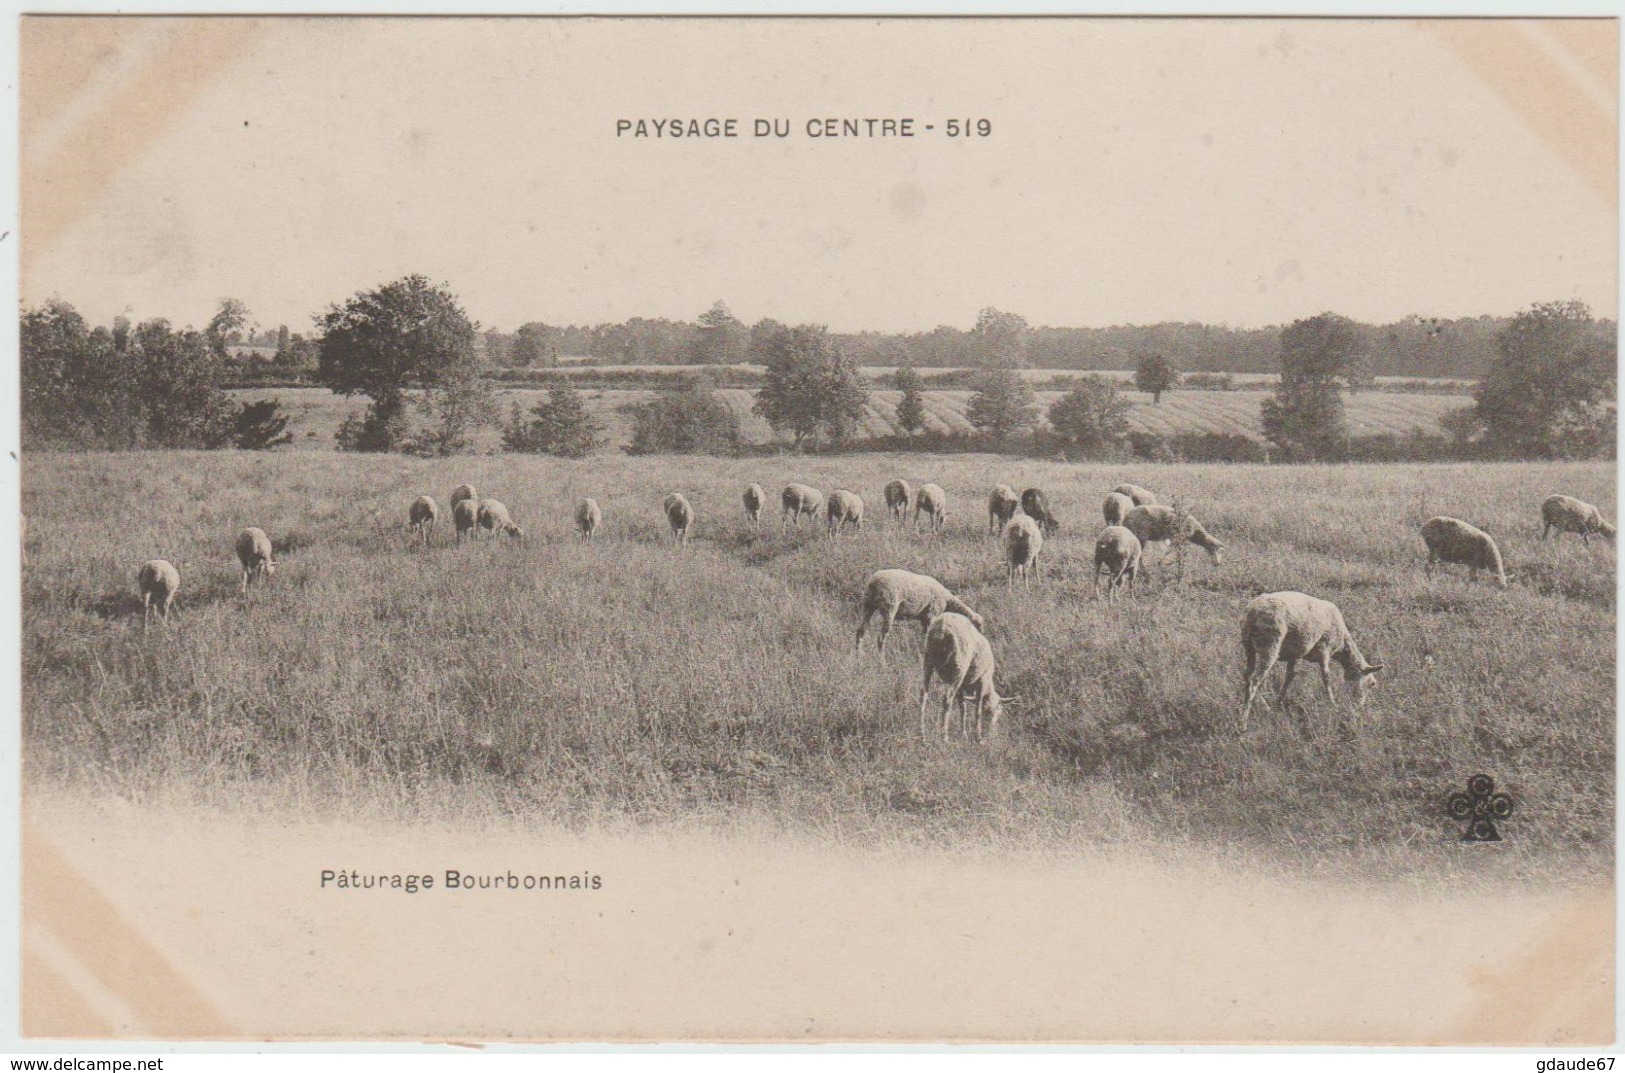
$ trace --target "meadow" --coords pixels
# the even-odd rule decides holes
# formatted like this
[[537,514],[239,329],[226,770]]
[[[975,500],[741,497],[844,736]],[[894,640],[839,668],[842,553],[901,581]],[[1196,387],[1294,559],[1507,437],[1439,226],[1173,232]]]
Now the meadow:
[[[1604,542],[1539,541],[1538,504],[1553,489],[1612,506],[1614,469],[1606,463],[1309,467],[1067,465],[984,456],[861,455],[754,459],[488,456],[438,460],[317,453],[149,452],[30,456],[24,467],[29,559],[23,574],[23,735],[27,783],[97,796],[477,824],[483,817],[578,827],[752,823],[859,844],[1207,847],[1300,866],[1443,876],[1612,874],[1615,705],[1614,550]],[[858,601],[869,573],[890,565],[932,573],[986,616],[1002,693],[1018,696],[990,744],[921,742],[917,718],[920,630],[900,623],[884,655],[852,650]],[[1388,667],[1366,708],[1328,707],[1315,673],[1300,674],[1291,711],[1272,707],[1239,729],[1239,614],[1253,594],[1295,588],[1338,602],[1368,657]],[[1228,548],[1219,567],[1196,550],[1152,566],[1145,590],[1113,608],[1092,596],[1092,546],[1103,492],[1130,479],[1188,507]],[[986,525],[985,494],[997,482],[1047,488],[1064,527],[1046,546],[1043,583],[1011,591]],[[871,512],[862,532],[829,540],[819,527],[751,529],[738,500],[748,480],[775,491],[789,480],[859,491]],[[444,498],[462,480],[509,504],[526,537],[455,547],[444,515],[429,549],[413,548],[404,515],[418,493]],[[1417,524],[1433,512],[1466,516],[1495,534],[1517,579],[1505,593],[1453,569],[1427,577]],[[1506,840],[1488,853],[1464,852],[1442,802],[1480,770],[1518,799]],[[892,475],[943,484],[953,507],[945,533],[919,533],[885,519],[879,489]],[[133,580],[141,561],[168,557],[183,575],[175,620],[143,630]],[[240,598],[232,539],[250,523],[272,534],[281,567],[269,585]],[[681,489],[699,511],[690,546],[672,548],[659,502]],[[597,543],[576,541],[570,513],[583,495],[596,496],[606,517]]]
[[[1159,405],[1137,391],[1127,394],[1134,405],[1129,414],[1130,429],[1157,434],[1210,433],[1245,436],[1261,442],[1260,403],[1271,394],[1263,390],[1180,390],[1166,394]],[[1360,436],[1388,433],[1403,435],[1417,428],[1437,435],[1441,415],[1472,403],[1468,396],[1365,392],[1346,399],[1350,433]],[[232,392],[243,401],[277,397],[291,417],[289,427],[296,449],[332,449],[335,434],[346,415],[364,410],[366,399],[338,397],[324,388],[255,388]],[[621,408],[650,400],[657,394],[652,389],[582,389],[587,407],[604,425],[609,446],[621,447],[631,442],[631,423]],[[924,392],[926,432],[970,434],[975,430],[965,415],[971,390],[928,390]],[[902,435],[895,418],[900,391],[872,389],[857,435],[860,440]],[[716,393],[738,416],[743,440],[749,444],[770,444],[776,437],[767,422],[752,412],[756,392],[732,387]],[[513,388],[496,391],[503,420],[515,402],[527,410],[546,397],[545,389]],[[500,429],[489,426],[473,436],[476,449],[495,450],[500,446]],[[1062,392],[1050,390],[1035,391],[1040,408],[1039,428],[1048,428],[1042,416]]]

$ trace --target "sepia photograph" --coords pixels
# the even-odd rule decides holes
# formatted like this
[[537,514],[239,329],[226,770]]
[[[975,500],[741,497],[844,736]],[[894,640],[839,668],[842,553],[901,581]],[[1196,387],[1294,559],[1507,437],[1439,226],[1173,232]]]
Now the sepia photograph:
[[19,21],[20,1028],[25,1041],[904,1043],[1598,1047],[1614,1044],[1619,23],[1614,18],[21,16]]

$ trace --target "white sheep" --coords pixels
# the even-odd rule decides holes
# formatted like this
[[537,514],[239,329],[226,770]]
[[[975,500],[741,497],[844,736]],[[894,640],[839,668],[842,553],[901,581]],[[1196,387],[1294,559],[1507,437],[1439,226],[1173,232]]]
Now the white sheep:
[[841,489],[830,493],[825,509],[828,531],[831,536],[835,536],[844,525],[850,525],[857,529],[862,530],[864,503],[861,496],[848,490]]
[[267,534],[259,527],[247,527],[240,532],[235,544],[236,553],[242,568],[241,592],[246,594],[252,580],[258,579],[263,585],[274,575],[276,565],[273,560],[273,546]]
[[765,505],[766,499],[765,492],[759,484],[751,483],[746,487],[742,498],[745,515],[753,526],[759,528],[761,511]]
[[1121,589],[1126,585],[1131,594],[1138,573],[1142,554],[1142,546],[1131,530],[1119,525],[1106,527],[1097,537],[1094,558],[1095,588],[1098,596],[1102,582],[1102,572],[1105,571],[1105,585],[1109,602],[1115,602]]
[[1368,663],[1354,640],[1337,605],[1293,590],[1262,595],[1249,602],[1243,616],[1242,643],[1245,661],[1241,726],[1245,730],[1251,708],[1270,670],[1278,660],[1285,660],[1287,670],[1277,698],[1284,708],[1299,659],[1310,659],[1318,664],[1329,702],[1337,703],[1331,684],[1329,665],[1334,659],[1343,669],[1345,679],[1358,704],[1364,704],[1381,664]]
[[665,498],[663,506],[674,540],[680,545],[686,546],[689,531],[694,519],[694,510],[686,499],[681,493],[673,492]]
[[475,499],[462,499],[452,505],[452,514],[456,543],[460,544],[466,537],[471,540],[478,540],[477,517],[479,512]]
[[166,560],[156,559],[145,563],[139,568],[137,581],[144,611],[143,626],[149,626],[155,609],[166,622],[180,584],[179,572],[172,563]]
[[[956,699],[960,707],[960,732],[963,737],[968,729],[967,700],[975,700],[975,725],[978,741],[995,731],[1004,705],[1016,698],[1000,698],[994,684],[995,663],[990,643],[969,617],[953,612],[947,612],[934,618],[927,629],[923,657],[923,682],[919,705],[922,736],[929,736],[927,704],[933,676],[940,678],[948,687],[943,706],[941,736],[947,739],[952,707]],[[982,724],[984,710],[990,715],[985,734]]]
[[1039,559],[1044,540],[1040,526],[1034,519],[1025,514],[1018,514],[1008,522],[1003,531],[1002,541],[1007,570],[1007,585],[1013,586],[1017,575],[1021,577],[1024,585],[1030,585],[1031,575],[1042,577]]
[[470,500],[476,503],[476,510],[479,499],[476,488],[471,484],[461,484],[451,493],[450,502],[451,508],[455,511],[456,505],[465,500]]
[[802,517],[806,515],[815,520],[824,503],[824,496],[819,490],[803,484],[792,483],[785,486],[781,494],[781,529],[787,526],[792,519],[798,528]]
[[1021,510],[1021,500],[1017,497],[1015,489],[1006,484],[1000,484],[987,494],[987,531],[991,533],[1002,533],[1007,522],[1016,516],[1016,511]]
[[1041,489],[1034,487],[1023,490],[1020,499],[1020,504],[1023,511],[1037,522],[1045,534],[1051,534],[1060,528],[1059,522],[1050,509],[1047,496]]
[[600,508],[595,499],[589,497],[581,500],[575,511],[575,524],[578,535],[584,541],[591,542],[602,520],[602,514]]
[[[1136,506],[1125,516],[1121,524],[1135,535],[1144,549],[1155,543],[1165,544],[1165,555],[1174,540],[1181,537],[1181,522],[1179,514],[1174,508],[1164,505],[1151,504]],[[1208,552],[1213,564],[1222,564],[1224,545],[1206,531],[1194,517],[1185,514],[1184,525],[1188,532],[1184,539]]]
[[884,499],[888,512],[900,524],[905,521],[913,493],[909,481],[899,478],[888,482],[884,489]]
[[493,534],[504,533],[516,539],[523,537],[523,529],[512,520],[508,509],[502,502],[492,499],[485,499],[480,502],[477,512],[477,521],[479,528]]
[[980,630],[983,626],[983,618],[933,577],[899,569],[883,569],[872,574],[866,585],[856,637],[856,647],[859,652],[870,621],[877,612],[882,616],[877,648],[881,653],[893,624],[899,617],[919,621],[923,633],[935,617],[950,611],[964,616]]
[[413,501],[409,510],[409,525],[416,533],[417,540],[426,546],[430,543],[431,535],[438,516],[438,508],[434,498],[423,494]]
[[1594,532],[1612,541],[1616,536],[1616,527],[1605,520],[1596,506],[1566,495],[1554,494],[1543,500],[1541,511],[1543,523],[1542,540],[1546,540],[1550,531],[1555,528],[1560,533],[1579,533],[1585,543],[1589,543],[1590,537]]
[[1136,506],[1130,497],[1116,491],[1107,494],[1103,504],[1103,516],[1107,526],[1120,526],[1129,512]]
[[1438,562],[1469,566],[1471,580],[1476,582],[1480,570],[1489,571],[1503,590],[1515,576],[1505,571],[1501,553],[1489,534],[1461,520],[1443,516],[1435,516],[1422,525],[1422,534],[1428,550],[1427,572],[1431,574]]
[[1129,483],[1123,483],[1112,489],[1115,493],[1127,496],[1135,506],[1155,505],[1158,501],[1156,495],[1143,487]]
[[948,514],[947,496],[944,490],[936,483],[928,483],[921,486],[916,495],[914,509],[914,526],[918,531],[921,512],[926,514],[933,531],[940,531],[944,528]]

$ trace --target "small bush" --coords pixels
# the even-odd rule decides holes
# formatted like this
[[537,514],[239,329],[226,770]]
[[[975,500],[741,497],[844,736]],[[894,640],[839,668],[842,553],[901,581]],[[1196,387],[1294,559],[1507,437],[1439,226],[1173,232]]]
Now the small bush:
[[690,453],[733,455],[740,453],[740,431],[738,418],[728,406],[715,396],[708,382],[702,378],[694,378],[646,403],[628,407],[633,423],[633,440],[625,449],[629,454]]
[[586,409],[581,393],[568,384],[559,384],[550,391],[548,399],[535,405],[531,411],[532,416],[527,420],[518,403],[514,404],[508,422],[503,429],[503,443],[508,450],[552,454],[570,458],[584,458],[603,444],[603,426]]
[[405,414],[397,408],[382,411],[375,402],[362,411],[353,412],[346,417],[335,434],[336,447],[341,451],[362,452],[388,452],[405,443],[408,437],[408,424]]
[[282,410],[279,399],[273,398],[244,404],[235,413],[232,420],[232,441],[237,448],[247,450],[267,450],[293,442],[293,435],[285,430],[291,416]]

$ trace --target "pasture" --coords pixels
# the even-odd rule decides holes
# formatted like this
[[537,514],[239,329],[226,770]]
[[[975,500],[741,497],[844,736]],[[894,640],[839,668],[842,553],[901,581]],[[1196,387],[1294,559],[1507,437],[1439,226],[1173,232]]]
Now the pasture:
[[[1606,878],[1612,872],[1615,702],[1615,558],[1606,542],[1539,541],[1539,501],[1558,489],[1614,510],[1611,463],[1306,467],[1068,465],[981,455],[634,459],[611,453],[580,462],[511,455],[434,460],[321,453],[149,452],[30,456],[24,465],[29,561],[23,572],[23,738],[27,784],[139,800],[177,800],[245,812],[283,805],[316,815],[402,817],[466,825],[486,819],[578,827],[750,823],[862,845],[1195,847],[1352,874]],[[986,617],[1001,692],[1018,697],[990,744],[919,740],[919,627],[899,622],[884,657],[852,651],[857,607],[867,575],[889,565],[933,574]],[[1368,657],[1388,667],[1366,708],[1328,707],[1312,668],[1300,674],[1291,711],[1255,709],[1248,731],[1238,729],[1240,611],[1255,593],[1296,588],[1337,602]],[[1192,547],[1179,561],[1150,555],[1150,584],[1112,609],[1091,594],[1092,546],[1104,492],[1129,479],[1179,501],[1228,547],[1220,567]],[[986,522],[986,492],[999,483],[1045,487],[1064,528],[1045,544],[1043,582],[1009,591]],[[1506,593],[1450,568],[1428,578],[1417,524],[1435,512],[1466,517],[1495,535],[1516,579]],[[779,532],[777,491],[790,480],[860,492],[869,508],[863,532],[828,540],[821,525]],[[1463,847],[1443,801],[1482,770],[1518,801],[1503,844]],[[508,504],[527,537],[453,548],[446,497],[463,480]],[[932,535],[886,521],[880,489],[893,476],[942,484],[952,500],[946,533]],[[168,557],[182,573],[175,620],[143,631],[133,582],[140,563]],[[232,541],[244,525],[264,527],[277,547],[277,576],[242,599]],[[688,548],[673,549],[659,504],[681,490],[699,512]],[[428,491],[443,511],[430,549],[413,548],[407,506]],[[577,543],[571,520],[576,501],[591,494],[604,510],[596,543]],[[757,480],[772,499],[760,532],[745,523],[739,493]]]
[[[1264,390],[1181,390],[1168,393],[1158,405],[1139,392],[1126,393],[1134,405],[1128,417],[1132,430],[1158,434],[1213,433],[1241,435],[1261,441],[1260,403],[1271,394]],[[1364,392],[1346,399],[1350,433],[1359,436],[1383,433],[1404,434],[1416,429],[1438,434],[1441,415],[1471,403],[1467,396]],[[364,410],[366,399],[336,396],[324,388],[255,388],[231,392],[242,401],[277,397],[289,415],[294,448],[331,449],[339,426],[348,414]],[[657,393],[651,390],[586,388],[582,390],[588,409],[604,423],[609,445],[614,449],[631,442],[631,423],[620,408],[649,400]],[[965,415],[971,390],[928,390],[924,392],[927,432],[971,434],[973,427]],[[861,440],[902,434],[895,417],[900,391],[872,389],[857,435]],[[768,444],[775,438],[771,426],[752,412],[755,391],[737,388],[718,390],[717,395],[739,416],[742,438],[749,444]],[[547,396],[544,389],[508,388],[496,392],[504,421],[514,401],[527,410]],[[495,427],[481,429],[474,438],[478,447],[492,451],[500,447],[500,430]],[[1048,427],[1043,416],[1062,391],[1035,391],[1040,408],[1039,429]]]

